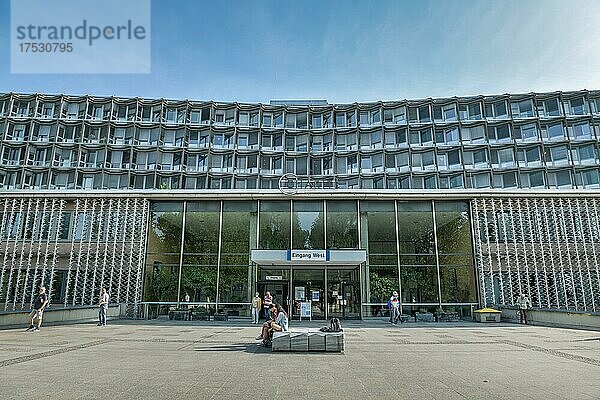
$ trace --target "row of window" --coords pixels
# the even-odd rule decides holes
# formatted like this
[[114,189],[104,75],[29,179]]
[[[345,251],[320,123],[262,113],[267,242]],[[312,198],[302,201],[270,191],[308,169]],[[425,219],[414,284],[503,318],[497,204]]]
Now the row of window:
[[422,151],[407,150],[391,153],[376,152],[371,154],[329,155],[317,157],[259,154],[170,151],[162,151],[135,149],[101,149],[45,147],[16,147],[5,144],[0,147],[0,166],[11,167],[16,166],[76,168],[193,171],[213,172],[280,175],[284,173],[319,175],[393,172],[459,169],[496,169],[538,167],[542,166],[553,167],[568,165],[594,165],[598,163],[600,153],[597,143],[578,144],[532,145],[525,147],[481,148],[471,149],[442,149]]
[[[74,172],[54,170],[37,172],[33,171],[0,171],[0,189],[190,189],[278,189],[279,178],[264,177],[224,176],[209,176],[205,174],[190,175],[162,173],[138,173]],[[353,189],[419,189],[488,188],[599,188],[599,172],[597,168],[587,168],[574,171],[570,169],[493,172],[473,172],[469,173],[459,172],[447,175],[429,174],[401,174],[397,176],[381,176],[340,178],[329,178],[318,184],[324,188]]]
[[420,128],[398,128],[391,130],[378,129],[369,131],[325,132],[321,134],[269,132],[220,131],[208,129],[163,129],[159,127],[125,127],[102,125],[31,124],[8,122],[0,122],[0,141],[46,143],[78,143],[91,145],[108,144],[117,146],[122,145],[178,147],[196,148],[209,147],[217,148],[260,149],[299,152],[320,152],[412,146],[421,146],[498,143],[540,141],[583,140],[595,140],[600,137],[600,122],[584,120],[569,122],[566,126],[560,121],[539,125],[535,122],[514,125],[509,123],[491,124],[478,124],[469,126],[437,128],[426,127]]
[[22,100],[18,98],[0,98],[0,116],[10,116],[20,118],[34,117],[43,119],[58,118],[70,120],[79,120],[160,122],[176,124],[207,124],[273,127],[297,129],[315,129],[364,125],[447,122],[462,120],[572,116],[600,114],[600,97],[589,98],[583,93],[566,97],[507,99],[474,100],[465,99],[458,102],[454,100],[429,102],[423,102],[419,105],[386,106],[380,107],[366,104],[358,108],[335,110],[335,106],[293,110],[284,110],[283,107],[276,111],[261,110],[259,105],[244,106],[255,110],[242,109],[233,104],[212,105],[207,103],[199,105],[184,103],[139,102],[134,99],[114,102],[109,99],[91,101],[87,99],[75,100],[66,99],[48,100],[33,98],[29,100]]

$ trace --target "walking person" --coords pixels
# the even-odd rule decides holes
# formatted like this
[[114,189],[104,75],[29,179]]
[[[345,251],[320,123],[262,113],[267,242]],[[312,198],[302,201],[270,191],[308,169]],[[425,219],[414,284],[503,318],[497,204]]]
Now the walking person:
[[274,317],[269,313],[271,313],[270,309],[272,304],[273,304],[273,298],[269,290],[267,290],[265,295],[263,301],[265,316],[265,320],[268,321]]
[[259,322],[259,316],[262,304],[261,298],[260,297],[259,292],[256,292],[254,297],[252,300],[252,323],[254,324],[258,324]]
[[[30,325],[27,329],[27,331],[32,331],[36,332],[40,331],[42,320],[43,312],[48,303],[48,298],[46,292],[46,287],[40,287],[38,295],[36,295],[32,304],[32,310],[29,316],[30,320]],[[37,319],[37,326],[34,325],[34,319]]]
[[105,288],[102,288],[99,303],[99,321],[98,326],[105,326],[106,324],[106,320],[107,312],[109,301],[109,296]]
[[390,323],[398,324],[397,323],[397,322],[400,316],[399,310],[400,300],[399,302],[398,292],[394,291],[391,296],[389,301],[390,307]]
[[517,300],[517,305],[520,311],[520,321],[518,321],[522,324],[528,324],[527,319],[527,310],[531,307],[531,303],[528,297],[523,293],[522,292]]

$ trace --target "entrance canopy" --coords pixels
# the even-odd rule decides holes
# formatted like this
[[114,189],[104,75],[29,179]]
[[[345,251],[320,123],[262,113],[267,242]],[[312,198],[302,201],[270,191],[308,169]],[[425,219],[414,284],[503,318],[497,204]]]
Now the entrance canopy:
[[317,266],[321,267],[326,266],[357,266],[366,261],[366,250],[251,250],[251,261],[263,267],[289,265]]

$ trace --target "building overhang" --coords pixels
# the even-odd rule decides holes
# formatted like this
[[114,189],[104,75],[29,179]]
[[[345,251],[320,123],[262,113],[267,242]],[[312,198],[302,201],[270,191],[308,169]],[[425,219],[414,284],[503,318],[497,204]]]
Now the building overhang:
[[512,190],[500,189],[414,189],[392,190],[357,189],[301,190],[292,195],[286,195],[277,189],[263,189],[249,190],[245,189],[209,190],[188,190],[184,189],[172,190],[162,189],[142,190],[22,190],[12,190],[0,191],[0,198],[21,198],[25,197],[38,198],[102,198],[119,197],[138,198],[158,201],[173,200],[280,200],[325,199],[388,200],[468,200],[478,198],[576,198],[593,198],[600,197],[600,190],[594,189],[521,189]]

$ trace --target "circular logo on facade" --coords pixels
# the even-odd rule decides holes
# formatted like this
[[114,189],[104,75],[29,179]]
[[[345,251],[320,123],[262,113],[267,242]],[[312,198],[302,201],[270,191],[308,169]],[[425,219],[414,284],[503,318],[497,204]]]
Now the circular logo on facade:
[[279,180],[279,189],[283,194],[288,195],[293,195],[297,193],[298,187],[297,189],[298,183],[298,176],[293,173],[285,173]]

